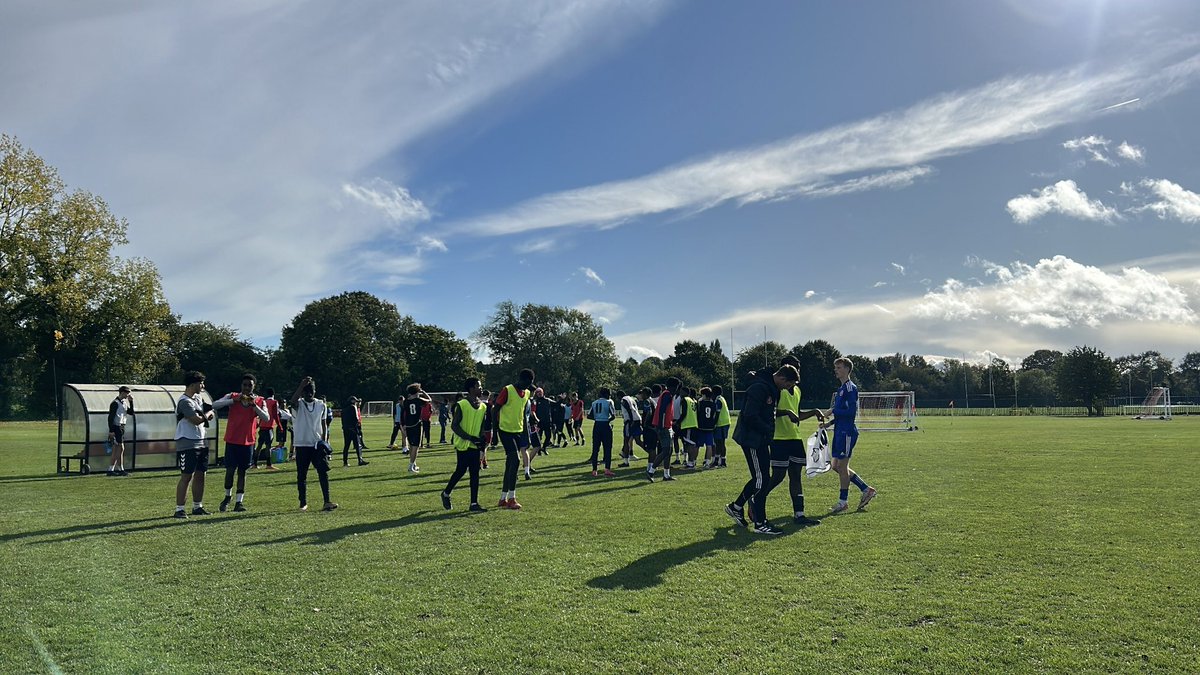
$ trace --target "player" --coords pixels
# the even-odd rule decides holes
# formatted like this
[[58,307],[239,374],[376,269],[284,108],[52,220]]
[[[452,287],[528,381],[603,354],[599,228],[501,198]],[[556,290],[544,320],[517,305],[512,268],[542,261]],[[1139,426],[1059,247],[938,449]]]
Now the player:
[[842,357],[834,360],[834,373],[842,383],[835,395],[833,406],[823,414],[827,417],[832,417],[834,430],[831,452],[831,467],[838,473],[840,480],[839,501],[831,508],[831,513],[840,513],[848,510],[848,499],[849,485],[852,483],[862,491],[858,509],[864,509],[877,493],[875,488],[871,487],[855,472],[848,467],[859,434],[855,422],[858,406],[858,387],[849,379],[853,369],[853,363],[849,358]]
[[679,428],[683,446],[682,455],[685,469],[695,469],[698,448],[697,439],[698,418],[696,412],[696,401],[694,397],[695,391],[686,387],[676,399],[675,403],[680,406],[678,415],[679,423]]
[[307,511],[307,476],[310,465],[316,468],[324,502],[322,510],[331,511],[338,508],[338,504],[331,501],[328,476],[329,470],[329,460],[332,450],[328,444],[329,422],[326,414],[327,407],[324,401],[315,397],[316,385],[312,377],[306,377],[301,380],[292,400],[295,411],[292,415],[296,457],[297,483],[300,511]]
[[108,439],[112,446],[112,452],[107,475],[111,477],[128,475],[124,468],[123,461],[124,448],[123,443],[127,415],[134,415],[133,400],[130,387],[122,385],[118,391],[118,395],[110,404],[108,416]]
[[723,388],[719,385],[714,385],[712,389],[714,401],[717,407],[717,422],[714,432],[714,466],[718,468],[727,468],[727,453],[726,442],[731,424],[731,418],[728,404],[723,396]]
[[519,453],[528,446],[529,441],[525,419],[525,412],[531,398],[535,375],[534,370],[526,368],[520,371],[516,383],[507,385],[498,393],[493,410],[492,428],[498,430],[499,439],[505,450],[505,467],[502,485],[502,493],[498,507],[511,510],[520,510],[523,506],[516,500],[515,489],[520,462]]
[[190,482],[192,491],[193,503],[192,515],[211,515],[203,506],[203,499],[206,473],[208,468],[209,454],[206,437],[208,425],[215,415],[211,407],[203,402],[200,394],[205,388],[205,375],[198,371],[189,371],[184,378],[185,391],[176,402],[177,426],[175,436],[177,463],[181,469],[181,475],[176,487],[176,506],[173,518],[188,519],[184,504]]
[[406,389],[407,394],[404,400],[402,414],[402,423],[405,429],[406,443],[409,449],[410,464],[409,473],[419,473],[420,470],[416,463],[419,451],[422,446],[422,439],[424,434],[425,412],[426,406],[431,404],[431,399],[422,389],[420,383],[412,383]]
[[[794,523],[803,527],[817,525],[820,521],[806,517],[802,481],[807,460],[805,438],[798,423],[816,416],[823,422],[824,416],[820,410],[800,410],[801,391],[797,383],[780,389],[775,414],[775,426],[770,454],[770,481],[765,491],[767,495],[786,478],[790,477],[789,488],[792,500]],[[781,366],[786,365],[799,369],[799,360],[789,353],[782,358]]]
[[593,420],[592,441],[593,448],[590,460],[592,465],[592,477],[598,477],[598,457],[601,446],[603,447],[605,468],[604,475],[611,478],[615,475],[611,470],[612,448],[613,443],[612,426],[612,421],[615,415],[613,403],[610,398],[610,391],[606,386],[599,389],[598,396],[592,403],[589,410],[589,416]]
[[266,422],[271,418],[263,399],[254,393],[256,379],[254,375],[247,373],[243,375],[241,392],[228,394],[213,403],[213,409],[230,408],[224,437],[225,443],[225,496],[220,505],[220,511],[226,511],[233,496],[234,474],[237,473],[237,489],[235,513],[247,510],[244,504],[246,472],[251,464],[251,458],[259,424]]
[[745,403],[733,435],[734,440],[742,447],[750,473],[750,478],[735,501],[725,506],[726,513],[739,525],[745,526],[747,522],[744,513],[744,506],[749,500],[755,533],[766,535],[779,535],[783,533],[775,528],[766,519],[765,500],[769,486],[770,445],[774,434],[776,406],[780,390],[794,385],[799,379],[798,371],[792,365],[784,365],[772,374],[768,369],[752,373],[753,379],[745,392]]
[[700,398],[695,404],[697,424],[695,440],[697,447],[703,446],[705,450],[705,460],[702,466],[706,469],[713,468],[714,456],[714,432],[718,418],[716,403],[713,399],[712,389],[708,387],[702,387],[699,392]]
[[571,417],[569,426],[569,430],[571,438],[575,443],[581,446],[585,444],[584,437],[582,432],[584,416],[584,403],[579,397],[578,391],[570,393],[570,409]]
[[453,408],[451,421],[457,460],[457,466],[441,496],[442,505],[447,510],[451,509],[451,494],[455,486],[465,473],[469,473],[469,482],[471,498],[469,512],[483,512],[487,510],[478,503],[480,463],[480,452],[487,446],[484,430],[488,407],[481,399],[483,392],[478,378],[472,377],[464,380],[463,387],[467,392],[466,397],[457,402]]
[[639,406],[640,391],[637,398],[628,395],[622,390],[618,390],[616,394],[620,403],[620,412],[623,422],[623,441],[621,453],[621,462],[619,466],[626,467],[630,466],[630,461],[638,459],[634,453],[634,444],[642,446],[642,418]]
[[258,429],[257,442],[255,446],[251,464],[252,469],[258,469],[258,459],[264,449],[266,450],[267,470],[276,470],[272,463],[272,457],[271,453],[275,438],[275,431],[281,420],[279,414],[278,403],[275,399],[275,392],[273,388],[267,388],[264,393],[264,403],[269,415],[269,419],[259,424]]
[[654,483],[654,477],[657,465],[661,465],[664,473],[663,481],[675,481],[670,471],[672,451],[672,428],[674,401],[683,386],[678,378],[672,376],[667,379],[666,385],[662,388],[655,405],[655,409],[651,417],[653,426],[656,430],[658,451],[656,456],[648,462],[647,475],[647,480]]

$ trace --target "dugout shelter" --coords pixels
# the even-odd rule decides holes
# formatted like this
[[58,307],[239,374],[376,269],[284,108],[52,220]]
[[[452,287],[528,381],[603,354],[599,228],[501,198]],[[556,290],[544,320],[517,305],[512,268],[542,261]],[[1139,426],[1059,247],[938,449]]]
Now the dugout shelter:
[[[78,472],[85,475],[94,470],[103,471],[108,466],[107,450],[109,405],[117,397],[120,384],[63,384],[58,428],[57,473],[71,473],[73,464]],[[131,385],[130,389],[134,402],[134,414],[128,415],[124,438],[126,469],[134,470],[178,468],[174,439],[177,421],[175,410],[176,402],[186,389],[184,385]],[[220,418],[215,417],[209,424],[208,435],[215,465],[219,464]],[[213,400],[205,390],[200,395],[205,404],[211,405]]]

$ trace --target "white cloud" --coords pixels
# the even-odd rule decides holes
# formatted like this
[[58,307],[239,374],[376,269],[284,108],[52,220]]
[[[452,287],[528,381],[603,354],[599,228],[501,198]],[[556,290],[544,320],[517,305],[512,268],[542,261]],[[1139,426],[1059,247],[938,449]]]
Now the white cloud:
[[382,178],[376,178],[366,184],[360,185],[346,184],[342,186],[343,193],[357,201],[381,212],[394,222],[404,224],[428,221],[432,214],[422,201],[412,196],[406,188],[397,186]]
[[[383,177],[399,185],[406,184],[404,150],[504,94],[509,102],[522,85],[560,78],[614,48],[662,14],[666,2],[613,3],[602,0],[502,0],[481,4],[362,1],[349,8],[340,5],[267,1],[238,3],[94,3],[70,9],[56,3],[21,3],[0,22],[0,115],[5,131],[61,169],[70,184],[103,196],[116,214],[128,220],[130,245],[120,254],[150,258],[158,264],[167,298],[185,320],[233,321],[245,336],[263,345],[278,339],[279,328],[309,300],[375,280],[377,272],[345,264],[352,252],[369,247],[401,260],[414,252],[398,223],[427,219],[430,208],[403,188],[385,189],[369,180],[384,166],[401,167]],[[236,287],[250,270],[274,292],[268,304]],[[177,245],[186,233],[202,233],[206,244],[199,249]],[[195,256],[205,258],[205,284],[195,283]],[[363,204],[379,214],[373,221],[349,205]],[[262,266],[264,250],[281,264]],[[496,119],[510,102],[485,117]],[[411,265],[398,278],[412,280]]]
[[895,262],[891,262],[890,264],[893,269],[903,276],[907,272],[904,266]]
[[1073,180],[1063,180],[1027,195],[1021,195],[1008,201],[1007,209],[1017,223],[1025,223],[1050,213],[1060,213],[1078,219],[1107,222],[1119,217],[1119,213],[1115,208],[1107,206],[1098,200],[1090,200],[1085,192],[1080,189]]
[[455,223],[456,232],[497,235],[560,227],[622,223],[635,218],[674,211],[703,210],[732,200],[743,203],[817,191],[844,176],[908,167],[994,144],[1031,136],[1062,125],[1096,117],[1098,106],[1135,89],[1173,91],[1192,81],[1200,70],[1200,56],[1165,65],[1158,59],[1133,60],[1120,67],[1099,71],[1093,66],[1043,75],[1004,79],[969,90],[938,96],[904,110],[795,137],[763,146],[727,152],[687,162],[643,176],[543,195],[499,212]]
[[984,280],[970,284],[950,279],[930,294],[888,299],[886,308],[870,300],[851,303],[798,303],[788,306],[764,308],[747,307],[687,327],[683,332],[673,325],[610,336],[620,351],[627,344],[669,353],[680,339],[727,341],[733,330],[735,351],[760,342],[763,326],[770,338],[790,346],[821,336],[846,353],[876,355],[900,352],[914,354],[980,355],[986,349],[1001,355],[1025,356],[1040,348],[1068,349],[1079,344],[1095,345],[1111,353],[1130,353],[1152,348],[1180,357],[1200,343],[1200,321],[1192,308],[1200,305],[1200,254],[1184,259],[1159,261],[1171,269],[1158,273],[1127,264],[1104,270],[1058,256],[1032,264],[1016,263],[1005,267],[982,261]]
[[882,306],[878,304],[871,305],[878,310],[886,314],[890,315],[894,315],[893,311]]
[[1127,141],[1123,141],[1117,148],[1117,155],[1127,160],[1140,164],[1144,162],[1145,153],[1144,149],[1138,146],[1129,144]]
[[1171,218],[1190,223],[1200,222],[1200,194],[1188,190],[1177,184],[1165,179],[1149,180],[1142,181],[1141,185],[1149,189],[1157,199],[1138,210],[1150,210],[1154,212],[1161,218]]
[[872,288],[876,288],[885,287],[891,285],[887,282],[883,281],[876,281],[872,286]]
[[951,279],[938,291],[928,293],[915,309],[919,316],[956,320],[991,316],[1023,326],[1033,325],[1054,329],[1082,325],[1094,328],[1109,320],[1132,320],[1158,322],[1195,323],[1197,316],[1190,306],[1187,294],[1162,277],[1136,267],[1123,268],[1119,274],[1112,274],[1059,255],[1033,265],[1017,262],[1008,267],[984,262],[988,275],[996,280],[988,287],[970,287]]
[[605,282],[591,267],[579,267],[578,272],[583,274],[587,280],[596,284],[601,287],[605,286]]
[[538,237],[518,244],[514,246],[514,250],[518,253],[526,254],[531,253],[539,253],[554,250],[559,244],[555,239],[548,237]]
[[1066,141],[1062,145],[1065,149],[1073,151],[1082,150],[1089,156],[1090,160],[1108,165],[1115,165],[1115,162],[1105,154],[1109,145],[1110,141],[1102,136],[1091,135]]
[[589,314],[594,318],[604,324],[609,324],[623,317],[625,313],[625,308],[615,303],[591,300],[590,299],[579,302],[573,308]]
[[630,345],[624,348],[624,352],[627,358],[633,358],[640,362],[650,357],[662,359],[663,355],[659,351],[636,345]]
[[443,253],[448,252],[448,247],[443,241],[437,238],[425,235],[418,238],[418,244],[416,248],[418,253],[424,253],[430,251],[435,251]]
[[804,299],[809,299],[815,296],[816,292],[813,290],[807,290],[804,294]]

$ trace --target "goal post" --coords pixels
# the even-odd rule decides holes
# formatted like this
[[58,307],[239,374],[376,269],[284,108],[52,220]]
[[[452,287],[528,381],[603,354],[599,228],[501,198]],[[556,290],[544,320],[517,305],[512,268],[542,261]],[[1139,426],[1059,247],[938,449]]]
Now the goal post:
[[363,413],[365,417],[392,416],[395,403],[392,401],[368,401]]
[[1172,407],[1169,387],[1153,387],[1148,393],[1140,406],[1132,407],[1133,419],[1138,420],[1146,419],[1167,420],[1172,419]]
[[[860,391],[858,395],[858,409],[856,424],[860,431],[917,431],[915,400],[915,394],[911,391],[895,391],[873,392]],[[837,398],[835,394],[832,400]]]

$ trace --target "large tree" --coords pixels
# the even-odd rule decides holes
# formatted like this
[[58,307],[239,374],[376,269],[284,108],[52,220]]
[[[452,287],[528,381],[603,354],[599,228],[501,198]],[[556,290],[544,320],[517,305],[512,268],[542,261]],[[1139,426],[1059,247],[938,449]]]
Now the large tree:
[[773,341],[767,341],[742,350],[738,352],[733,364],[737,390],[744,391],[749,384],[752,378],[750,373],[763,368],[777,368],[781,359],[788,351],[786,345]]
[[471,337],[489,354],[492,363],[502,367],[488,370],[488,388],[497,389],[514,380],[518,371],[524,368],[534,368],[538,382],[551,392],[578,391],[585,397],[601,386],[616,386],[618,361],[613,343],[604,335],[602,326],[588,314],[570,308],[533,304],[517,305],[509,300],[498,304],[495,311]]
[[1027,371],[1035,369],[1050,373],[1054,371],[1063,356],[1062,352],[1057,350],[1043,349],[1039,349],[1024,358],[1021,363],[1020,370]]
[[837,390],[841,384],[833,372],[833,360],[841,356],[841,352],[829,342],[816,338],[802,345],[797,345],[789,351],[800,361],[800,388],[806,405],[827,405],[833,392]]
[[403,321],[395,305],[362,291],[354,291],[311,302],[282,331],[280,354],[290,372],[299,376],[310,375],[317,381],[318,390],[330,396],[330,401],[341,401],[353,394],[365,400],[392,400],[398,395],[409,373],[405,357]]
[[1087,407],[1089,416],[1093,415],[1102,416],[1104,412],[1105,402],[1119,390],[1119,374],[1112,360],[1099,349],[1086,346],[1078,346],[1066,353],[1061,360],[1055,372],[1056,387],[1061,401]]
[[206,386],[215,397],[238,390],[244,373],[254,373],[263,385],[277,385],[265,381],[263,372],[267,362],[266,358],[247,341],[239,338],[237,330],[229,326],[218,326],[206,321],[177,324],[171,329],[173,354],[177,363],[177,370],[169,376],[170,383],[181,383],[183,373],[193,370],[204,372],[207,378]]
[[465,378],[480,374],[466,341],[457,338],[453,332],[434,325],[420,324],[406,317],[401,324],[401,342],[403,355],[408,365],[410,378],[420,382],[426,391],[460,391]]
[[0,377],[0,417],[18,413],[41,415],[52,414],[56,382],[100,380],[147,381],[170,366],[166,343],[170,318],[156,267],[146,259],[123,260],[114,255],[115,248],[126,243],[127,224],[110,212],[104,200],[83,190],[69,191],[55,169],[10,136],[0,135]]
[[678,367],[685,368],[692,373],[692,377],[699,381],[691,383],[692,386],[711,385],[725,385],[730,382],[731,364],[721,349],[719,341],[715,341],[706,346],[694,340],[685,340],[676,344],[672,355],[663,360],[667,368]]
[[1200,352],[1188,352],[1179,363],[1179,371],[1182,378],[1181,383],[1185,385],[1185,390],[1176,395],[1173,391],[1173,398],[1177,398],[1179,394],[1181,394],[1194,397],[1200,395]]

